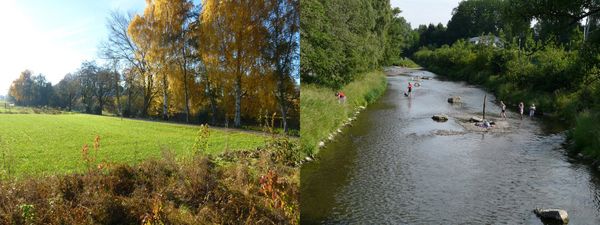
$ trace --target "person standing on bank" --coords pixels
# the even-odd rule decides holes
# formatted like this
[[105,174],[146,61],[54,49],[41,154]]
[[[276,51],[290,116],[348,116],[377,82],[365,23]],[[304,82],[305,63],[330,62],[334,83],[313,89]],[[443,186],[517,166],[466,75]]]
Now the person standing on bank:
[[345,94],[341,91],[338,92],[334,95],[338,98],[338,102],[341,104],[344,104],[346,99],[346,98]]
[[519,107],[520,118],[521,120],[523,119],[524,107],[524,103],[522,102],[520,102],[518,107]]

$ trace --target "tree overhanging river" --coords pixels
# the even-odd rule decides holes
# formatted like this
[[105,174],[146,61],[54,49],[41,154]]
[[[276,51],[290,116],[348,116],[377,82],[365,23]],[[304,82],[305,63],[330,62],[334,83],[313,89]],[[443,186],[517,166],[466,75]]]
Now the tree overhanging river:
[[[351,127],[345,129],[343,134],[319,153],[319,160],[304,165],[301,172],[301,223],[306,224],[460,224],[464,223],[483,224],[503,223],[510,224],[543,224],[531,211],[535,208],[561,208],[568,211],[571,224],[600,224],[600,174],[589,166],[571,159],[562,145],[565,140],[564,133],[548,128],[548,123],[535,119],[526,118],[519,121],[515,106],[509,106],[508,132],[488,132],[466,131],[457,118],[481,114],[483,97],[487,93],[487,117],[499,122],[499,109],[492,95],[476,87],[459,82],[445,81],[426,71],[411,71],[402,75],[389,77],[388,89],[385,95],[361,114]],[[423,80],[421,87],[415,87],[412,97],[402,96],[410,80],[418,76],[431,77],[431,80]],[[451,118],[442,124],[432,120],[431,115],[445,113]],[[450,104],[445,101],[449,96],[461,96],[462,104]]]

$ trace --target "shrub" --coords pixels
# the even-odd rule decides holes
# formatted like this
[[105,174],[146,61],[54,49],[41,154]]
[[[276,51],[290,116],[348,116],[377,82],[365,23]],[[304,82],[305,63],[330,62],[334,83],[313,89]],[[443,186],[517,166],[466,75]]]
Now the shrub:
[[578,115],[576,121],[576,125],[571,134],[575,144],[574,145],[576,150],[584,153],[589,156],[596,157],[600,157],[600,119],[597,113],[595,114],[588,111],[584,111]]

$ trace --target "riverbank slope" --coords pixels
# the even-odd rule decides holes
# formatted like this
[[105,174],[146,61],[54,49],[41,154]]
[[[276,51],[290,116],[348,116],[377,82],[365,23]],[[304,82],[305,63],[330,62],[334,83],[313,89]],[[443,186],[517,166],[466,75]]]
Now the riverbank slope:
[[374,71],[362,75],[357,79],[340,89],[346,96],[346,102],[342,104],[338,102],[335,96],[336,90],[311,84],[306,85],[302,85],[301,97],[301,115],[300,120],[302,125],[301,132],[301,147],[303,152],[308,155],[315,155],[318,151],[318,145],[320,141],[326,139],[328,135],[340,128],[356,111],[359,107],[368,105],[373,102],[385,92],[387,85],[386,75],[381,71]]

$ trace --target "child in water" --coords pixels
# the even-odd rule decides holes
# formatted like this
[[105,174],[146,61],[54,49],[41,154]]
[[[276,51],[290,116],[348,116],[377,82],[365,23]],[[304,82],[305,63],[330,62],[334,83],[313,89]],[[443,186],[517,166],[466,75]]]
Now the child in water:
[[522,102],[519,103],[519,108],[520,118],[523,119],[524,107],[524,103]]

